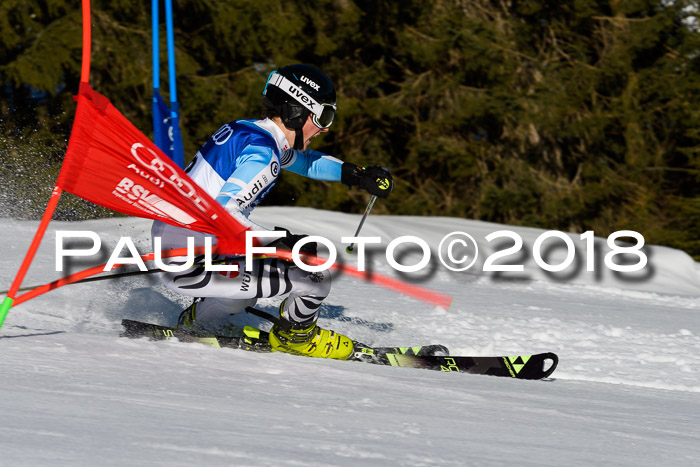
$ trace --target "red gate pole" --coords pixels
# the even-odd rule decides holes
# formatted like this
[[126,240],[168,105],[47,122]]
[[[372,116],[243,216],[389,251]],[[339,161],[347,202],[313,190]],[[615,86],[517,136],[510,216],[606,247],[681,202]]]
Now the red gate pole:
[[[26,255],[7,295],[0,306],[0,328],[1,328],[9,311],[13,304],[18,290],[31,264],[38,249],[45,232],[51,220],[63,191],[60,186],[55,185],[37,231]],[[80,86],[87,85],[89,81],[91,45],[90,0],[82,0],[82,7],[83,31],[83,43]]]
[[19,288],[33,259],[55,210],[61,195],[62,191],[61,187],[55,186],[37,231],[26,255],[7,295],[0,306],[0,327],[1,327],[9,310],[12,306],[14,299]]

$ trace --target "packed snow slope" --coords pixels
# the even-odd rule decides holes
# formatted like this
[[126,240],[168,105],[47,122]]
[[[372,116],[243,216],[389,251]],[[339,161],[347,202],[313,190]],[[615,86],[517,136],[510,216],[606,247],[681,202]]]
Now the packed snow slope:
[[[572,267],[557,273],[543,271],[534,261],[535,241],[544,231],[447,218],[370,216],[362,234],[381,236],[384,247],[394,238],[409,235],[423,238],[436,254],[441,238],[454,231],[469,233],[481,248],[478,259],[467,272],[451,272],[434,257],[423,272],[399,276],[387,263],[383,249],[373,250],[370,264],[374,272],[407,279],[455,298],[447,311],[357,279],[336,274],[331,295],[323,306],[321,324],[372,345],[446,344],[453,354],[508,355],[553,351],[560,356],[559,368],[548,381],[528,381],[304,358],[281,354],[260,354],[171,341],[157,342],[119,338],[122,317],[171,325],[188,301],[165,290],[154,275],[66,286],[11,309],[0,335],[0,466],[182,465],[371,466],[553,465],[700,465],[700,266],[684,253],[662,247],[647,247],[648,263],[641,272],[613,274],[602,262],[608,250],[604,239],[595,238],[594,272],[587,271],[586,242],[573,234],[576,251]],[[119,237],[131,236],[143,254],[150,251],[149,221],[126,218],[73,223],[53,222],[24,285],[42,284],[66,274],[55,271],[55,231],[97,231],[104,245],[102,254],[67,264],[68,273],[106,261]],[[253,219],[268,226],[284,225],[294,232],[322,235],[337,244],[341,260],[356,265],[356,256],[346,256],[339,237],[353,234],[360,216],[306,209],[258,208]],[[8,289],[38,224],[3,218],[0,288]],[[483,273],[486,258],[513,245],[506,237],[487,242],[485,236],[501,230],[517,232],[525,246],[494,264],[524,264],[523,272]],[[547,263],[560,264],[566,255],[562,239],[547,240]],[[418,263],[416,248],[407,254],[395,255],[406,265]],[[260,300],[259,307],[272,313],[281,299]],[[237,321],[268,326],[258,318],[238,317]]]

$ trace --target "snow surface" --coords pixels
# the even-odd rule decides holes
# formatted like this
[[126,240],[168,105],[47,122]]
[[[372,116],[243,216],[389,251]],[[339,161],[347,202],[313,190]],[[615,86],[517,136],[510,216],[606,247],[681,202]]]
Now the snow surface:
[[[700,456],[700,265],[680,251],[659,247],[646,247],[650,262],[641,274],[613,274],[598,261],[595,272],[586,272],[584,243],[575,234],[576,268],[547,275],[532,260],[533,242],[544,231],[449,218],[370,216],[362,235],[380,235],[385,242],[405,234],[424,238],[435,251],[443,236],[456,230],[472,234],[482,251],[475,266],[467,272],[451,272],[435,260],[425,272],[409,275],[415,283],[455,297],[448,311],[353,278],[336,275],[331,295],[323,306],[321,324],[369,344],[397,345],[443,343],[455,354],[506,355],[554,351],[560,356],[559,368],[548,381],[528,381],[304,358],[281,354],[260,354],[168,341],[131,340],[118,337],[122,317],[171,325],[188,301],[165,290],[152,275],[66,286],[13,308],[0,332],[0,466],[189,465],[371,466],[552,465],[699,465]],[[76,223],[53,222],[23,285],[42,284],[55,279],[55,230],[94,230],[105,244],[114,246],[120,236],[132,236],[143,253],[150,251],[149,221],[129,217]],[[359,216],[303,208],[257,208],[253,219],[270,226],[283,225],[296,232],[322,235],[336,242],[355,231]],[[38,224],[3,218],[0,287],[8,289]],[[485,257],[495,249],[484,237],[497,230],[514,230],[524,239],[526,248],[506,260],[525,264],[524,273],[480,273]],[[101,256],[70,264],[71,272],[106,261],[111,249],[106,247]],[[371,262],[375,271],[397,278],[378,249]],[[260,300],[260,308],[273,312],[280,300]],[[605,253],[605,239],[595,239],[599,261]],[[257,317],[236,318],[241,322],[266,326]],[[411,265],[420,258],[410,255],[401,261]],[[555,264],[564,258],[553,253],[548,262]],[[338,247],[343,261],[355,262]],[[510,246],[505,240],[496,250]]]

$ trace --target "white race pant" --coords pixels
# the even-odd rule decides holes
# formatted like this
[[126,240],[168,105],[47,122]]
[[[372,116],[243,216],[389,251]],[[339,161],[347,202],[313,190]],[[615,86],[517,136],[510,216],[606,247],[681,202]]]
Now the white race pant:
[[[320,273],[310,273],[298,268],[291,263],[274,258],[254,260],[250,266],[240,257],[214,256],[213,264],[236,264],[239,271],[206,271],[203,264],[204,256],[195,257],[195,266],[182,272],[160,274],[165,285],[170,289],[182,294],[195,297],[215,298],[218,300],[205,300],[206,308],[198,305],[197,312],[198,319],[207,309],[220,313],[229,308],[228,315],[241,311],[247,306],[252,306],[258,298],[274,297],[290,294],[284,304],[283,314],[287,320],[297,323],[308,324],[316,321],[320,305],[330,292],[331,284],[331,274],[327,271]],[[187,237],[195,237],[195,246],[204,246],[204,239],[207,235],[155,221],[152,230],[152,237],[162,237],[162,250],[187,247]],[[176,257],[167,260],[169,265],[184,264],[186,257]]]

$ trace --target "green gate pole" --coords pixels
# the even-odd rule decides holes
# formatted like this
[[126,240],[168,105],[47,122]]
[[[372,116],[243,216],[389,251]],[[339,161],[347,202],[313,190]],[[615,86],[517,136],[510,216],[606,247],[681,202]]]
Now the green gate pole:
[[0,306],[0,327],[3,327],[2,326],[10,308],[11,308],[14,300],[13,299],[9,297],[5,297],[5,298]]

